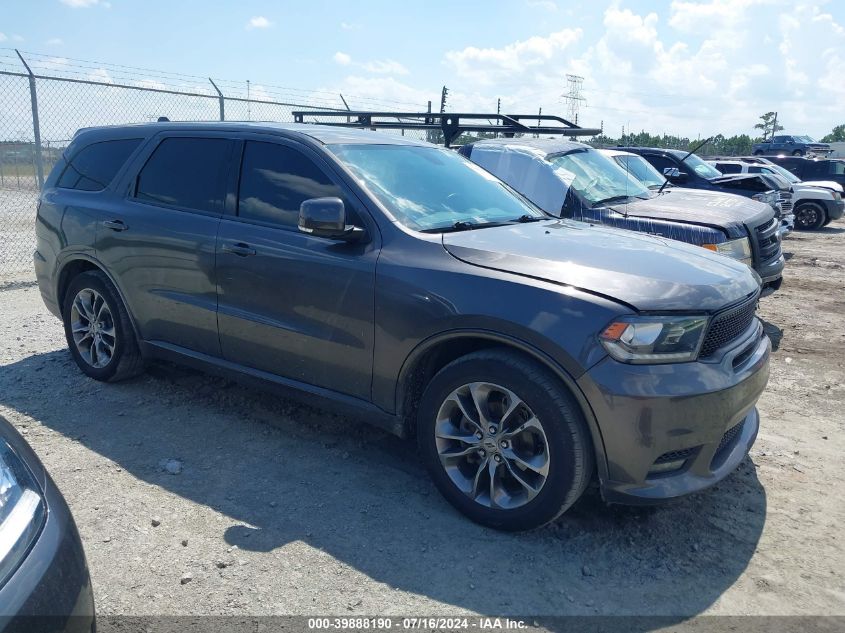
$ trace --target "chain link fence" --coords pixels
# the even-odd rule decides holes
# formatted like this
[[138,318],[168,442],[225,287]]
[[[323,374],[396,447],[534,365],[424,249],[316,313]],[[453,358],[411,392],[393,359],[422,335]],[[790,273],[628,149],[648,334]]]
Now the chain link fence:
[[[321,109],[344,110],[345,106],[340,95],[276,87],[250,86],[249,82],[217,81],[191,76],[76,60],[72,64],[64,59],[0,48],[0,278],[32,271],[35,211],[41,185],[77,130],[84,127],[149,122],[164,116],[173,121],[241,120],[293,122],[292,110]],[[397,109],[397,104],[420,109],[418,105],[362,99],[362,107]]]

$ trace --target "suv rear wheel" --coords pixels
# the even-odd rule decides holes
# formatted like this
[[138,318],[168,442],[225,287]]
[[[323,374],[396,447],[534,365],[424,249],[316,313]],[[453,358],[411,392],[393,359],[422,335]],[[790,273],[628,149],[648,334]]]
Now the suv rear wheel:
[[795,228],[801,230],[816,230],[820,228],[824,225],[826,218],[826,213],[823,207],[817,203],[813,202],[803,202],[794,210],[795,218]]
[[516,530],[536,528],[556,518],[578,499],[589,482],[593,469],[593,451],[586,424],[579,408],[560,381],[541,366],[516,354],[502,350],[476,352],[455,360],[437,373],[424,392],[418,409],[417,436],[422,458],[438,489],[451,504],[474,521],[497,529]]
[[99,271],[89,271],[79,275],[71,281],[65,295],[62,313],[66,337],[70,351],[79,368],[88,376],[101,381],[117,381],[132,377],[143,371],[143,363],[128,314],[115,288],[105,274]]

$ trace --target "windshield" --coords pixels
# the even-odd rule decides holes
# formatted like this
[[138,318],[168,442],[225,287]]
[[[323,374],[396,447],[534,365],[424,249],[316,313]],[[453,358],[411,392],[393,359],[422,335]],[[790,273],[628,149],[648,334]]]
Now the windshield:
[[807,136],[796,136],[792,138],[797,142],[806,143],[813,143],[815,142],[811,137]]
[[662,187],[666,180],[650,163],[642,157],[637,155],[617,155],[612,158],[632,176],[647,186],[649,189]]
[[435,147],[400,145],[357,144],[353,145],[331,145],[327,148],[353,172],[363,186],[404,226],[419,231],[434,231],[464,228],[546,218],[546,214],[521,197],[489,173],[453,151]]
[[650,197],[647,189],[617,164],[595,150],[584,148],[557,155],[552,155],[547,158],[558,176],[570,187],[580,194],[587,202],[594,206],[613,201],[621,201],[630,197]]
[[765,168],[769,169],[782,177],[791,183],[795,183],[800,182],[800,179],[791,172],[779,165],[773,164],[771,165],[766,165]]
[[717,178],[723,175],[722,173],[712,166],[708,164],[695,154],[690,154],[683,162],[700,176],[706,179],[710,179]]

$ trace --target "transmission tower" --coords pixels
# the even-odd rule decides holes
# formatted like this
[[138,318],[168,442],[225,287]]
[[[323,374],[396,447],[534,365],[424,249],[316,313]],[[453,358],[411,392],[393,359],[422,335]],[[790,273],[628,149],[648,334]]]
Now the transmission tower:
[[584,78],[576,75],[566,74],[567,88],[567,93],[563,95],[567,106],[567,119],[576,124],[578,123],[578,115],[580,106],[585,100],[581,95],[581,89],[583,84]]

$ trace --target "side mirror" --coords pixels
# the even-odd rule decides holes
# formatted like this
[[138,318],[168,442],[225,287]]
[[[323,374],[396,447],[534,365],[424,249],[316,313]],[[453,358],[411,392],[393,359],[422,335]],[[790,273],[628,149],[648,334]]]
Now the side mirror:
[[302,202],[300,208],[298,224],[299,230],[314,236],[347,241],[356,241],[364,234],[363,229],[347,225],[344,203],[340,198],[334,197],[308,199]]
[[686,182],[687,178],[687,174],[681,171],[676,167],[667,167],[669,168],[664,168],[663,173],[664,177],[673,182]]

